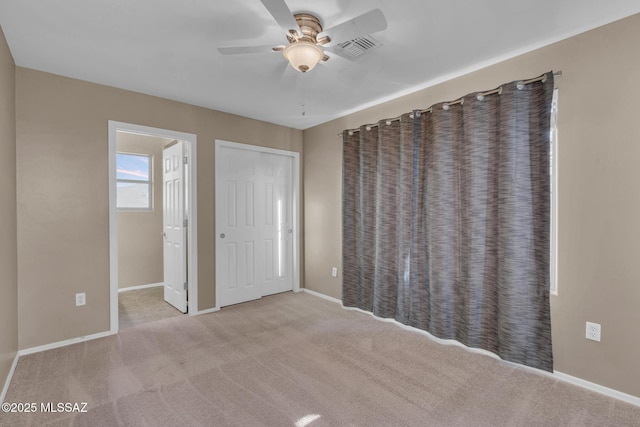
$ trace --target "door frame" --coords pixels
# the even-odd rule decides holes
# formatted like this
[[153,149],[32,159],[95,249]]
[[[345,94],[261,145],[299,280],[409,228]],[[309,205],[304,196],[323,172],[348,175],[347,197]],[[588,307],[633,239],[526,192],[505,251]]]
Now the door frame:
[[[214,165],[216,164],[219,151],[223,147],[276,155],[291,157],[292,161],[292,224],[293,232],[292,241],[293,248],[292,252],[293,282],[293,292],[301,292],[300,283],[300,221],[300,153],[291,151],[247,144],[216,139],[215,144]],[[220,287],[216,285],[216,303],[215,310],[220,310],[220,299],[219,297]],[[215,240],[214,251],[214,262],[216,262],[217,253],[218,233],[215,229],[214,236]],[[218,208],[216,205],[215,209],[214,228],[217,223]],[[218,168],[215,168],[214,179],[215,183],[218,177],[217,174]],[[214,201],[216,196],[214,184]]]
[[117,135],[119,131],[156,137],[169,138],[186,141],[188,162],[187,183],[187,213],[186,217],[188,221],[187,234],[188,243],[187,248],[188,257],[187,266],[189,303],[187,314],[192,315],[198,314],[198,279],[197,270],[198,266],[197,249],[197,136],[193,134],[116,121],[108,120],[109,188],[109,236],[110,280],[110,334],[117,334],[119,327],[118,298],[118,248],[116,167]]

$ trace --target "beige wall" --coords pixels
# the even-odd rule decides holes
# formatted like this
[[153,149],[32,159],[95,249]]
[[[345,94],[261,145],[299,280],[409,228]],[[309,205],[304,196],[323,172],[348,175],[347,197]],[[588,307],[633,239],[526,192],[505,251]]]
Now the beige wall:
[[0,196],[2,200],[0,204],[0,215],[3,225],[0,229],[0,271],[2,275],[0,279],[0,393],[4,384],[18,349],[17,272],[16,210],[16,143],[15,120],[15,65],[3,33],[0,27]]
[[[185,104],[18,67],[16,71],[17,161],[18,216],[19,334],[19,347],[24,349],[109,330],[108,133],[108,119],[189,133],[197,134],[198,206],[198,256],[199,310],[215,306],[214,236],[214,139],[221,139],[301,152],[302,146],[302,132],[297,130]],[[87,306],[76,307],[74,297],[76,292],[86,292]]]
[[[559,216],[559,296],[551,298],[555,365],[557,370],[640,397],[636,363],[640,358],[640,264],[635,260],[640,240],[640,201],[637,186],[640,181],[640,122],[635,100],[640,98],[640,58],[635,54],[640,33],[640,15],[607,26],[505,62],[309,130],[304,132],[305,287],[340,298],[341,280],[331,278],[331,266],[340,266],[341,252],[340,208],[341,140],[335,136],[344,129],[385,118],[524,77],[535,76],[552,69],[565,73],[557,82],[560,89]],[[17,176],[18,204],[19,345],[22,349],[109,330],[108,186],[107,120],[113,120],[192,133],[198,135],[199,309],[214,307],[214,142],[216,138],[302,152],[302,132],[202,108],[22,68],[16,69]],[[15,234],[10,226],[16,217],[11,201],[15,194],[13,152],[16,132],[13,127],[14,65],[3,38],[0,42],[0,182],[5,203],[0,204],[1,217],[10,224],[0,234],[0,263],[4,276],[0,288],[0,379],[5,376],[16,349]],[[584,340],[586,320],[602,323],[602,343]],[[74,293],[87,292],[87,306],[74,307]]]
[[163,214],[162,157],[163,147],[173,141],[169,139],[122,132],[117,132],[117,151],[129,153],[152,155],[152,198],[153,208],[149,210],[118,211],[117,217],[118,225],[118,287],[122,288],[159,283],[163,282]]
[[[331,278],[331,266],[340,266],[341,254],[341,140],[336,135],[341,131],[443,101],[452,100],[471,92],[493,88],[504,82],[536,76],[550,70],[562,70],[564,75],[556,80],[559,91],[559,220],[559,295],[552,297],[552,326],[555,366],[558,371],[640,397],[640,375],[637,370],[640,357],[640,196],[640,58],[637,44],[640,39],[640,14],[626,19],[499,64],[308,130],[304,132],[305,200],[306,287],[337,298],[341,298],[341,280]],[[602,342],[585,340],[585,321],[602,323]]]

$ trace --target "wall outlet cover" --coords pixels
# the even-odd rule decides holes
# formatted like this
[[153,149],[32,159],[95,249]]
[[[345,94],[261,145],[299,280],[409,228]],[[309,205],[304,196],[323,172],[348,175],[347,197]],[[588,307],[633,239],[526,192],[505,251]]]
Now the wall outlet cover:
[[586,321],[586,338],[590,340],[597,341],[599,342],[601,339],[601,325],[596,323]]
[[76,306],[82,306],[86,305],[86,294],[84,293],[77,293],[75,296],[76,302]]

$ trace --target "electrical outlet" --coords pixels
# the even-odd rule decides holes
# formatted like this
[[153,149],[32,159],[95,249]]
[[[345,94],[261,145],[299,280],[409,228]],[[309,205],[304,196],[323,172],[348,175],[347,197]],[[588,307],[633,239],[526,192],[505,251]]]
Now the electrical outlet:
[[77,293],[76,295],[75,293],[76,305],[77,306],[84,306],[86,303],[86,294],[84,293]]
[[337,277],[337,267],[333,267],[332,270],[332,277],[335,277],[333,278]]
[[598,341],[598,343],[601,339],[601,325],[596,323],[588,322],[587,320],[586,325],[586,338],[590,340]]

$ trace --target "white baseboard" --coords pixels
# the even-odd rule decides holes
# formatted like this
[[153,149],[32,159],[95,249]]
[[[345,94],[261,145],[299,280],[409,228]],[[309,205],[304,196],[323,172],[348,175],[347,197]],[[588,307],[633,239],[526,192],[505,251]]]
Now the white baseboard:
[[591,382],[554,370],[553,377],[589,390],[635,405],[640,407],[640,397],[635,396]]
[[8,391],[9,386],[16,368],[19,357],[19,353],[16,353],[12,365],[8,374],[3,388],[1,393],[0,394],[0,404],[4,403],[4,400]]
[[[640,397],[635,396],[628,394],[594,383],[556,371],[550,373],[511,362],[503,361],[518,367],[523,367],[530,371],[573,384],[597,393],[629,403],[640,407]],[[394,319],[377,317],[373,313],[358,308],[346,307],[343,306],[344,309],[370,315],[377,320],[394,324],[405,330],[419,333],[443,345],[454,345],[463,348],[468,351],[492,357],[502,361],[500,357],[486,350],[468,347],[458,341],[452,340],[445,340],[438,338],[423,330],[400,323]],[[342,301],[338,299],[310,290],[304,289],[305,292],[323,299],[342,305]]]
[[19,350],[18,355],[21,356],[32,354],[44,351],[66,346],[78,343],[92,340],[112,335],[111,331],[102,332],[94,334],[70,339],[30,348],[22,350]]
[[106,337],[115,334],[110,331],[107,331],[79,337],[35,347],[19,350],[16,355],[13,363],[4,385],[2,392],[0,395],[0,403],[4,402],[5,397],[10,383],[12,379],[17,363],[20,357],[23,356],[41,352],[78,343]]
[[151,288],[156,287],[164,286],[164,283],[155,283],[153,284],[141,285],[123,288],[118,288],[118,293],[136,290]]
[[336,298],[328,296],[324,294],[304,288],[301,291],[329,301],[342,305],[342,301]]
[[219,307],[215,307],[213,308],[207,309],[199,311],[198,311],[192,315],[200,315],[212,313],[220,311],[220,309]]
[[315,296],[341,305],[345,310],[358,312],[364,314],[372,316],[375,320],[394,324],[402,329],[421,334],[432,340],[444,345],[451,345],[458,346],[472,352],[489,356],[497,359],[501,359],[496,355],[486,350],[468,347],[458,341],[452,340],[447,340],[436,337],[424,330],[403,324],[392,318],[385,318],[379,317],[368,311],[353,307],[346,307],[342,305],[342,301],[340,299],[334,298],[312,290],[304,289],[304,292]]

